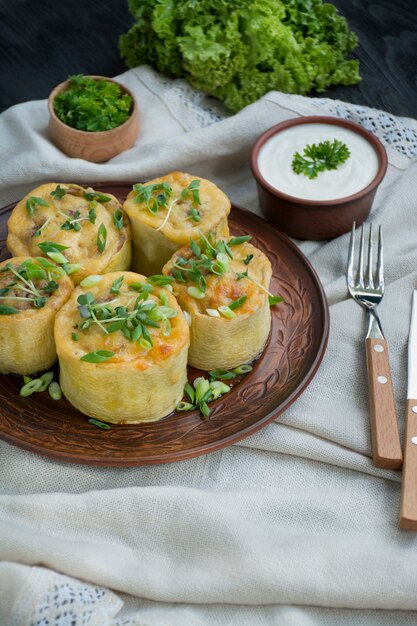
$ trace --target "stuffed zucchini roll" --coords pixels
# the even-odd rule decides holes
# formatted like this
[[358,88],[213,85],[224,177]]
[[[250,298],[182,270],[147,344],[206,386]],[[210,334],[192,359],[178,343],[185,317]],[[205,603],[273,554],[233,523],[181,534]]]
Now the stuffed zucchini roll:
[[206,234],[210,232],[217,236],[227,236],[229,233],[227,221],[231,206],[229,199],[215,184],[205,179],[194,177],[189,174],[180,172],[174,172],[143,184],[134,185],[124,204],[124,208],[131,221],[133,245],[133,269],[149,276],[158,273],[176,250],[188,243],[190,238],[197,239],[199,230]]
[[85,276],[120,270],[129,269],[131,260],[130,226],[124,216],[120,203],[113,195],[97,192],[90,188],[84,188],[78,185],[49,183],[40,186],[32,191],[16,205],[8,221],[8,231],[7,246],[10,252],[15,255],[37,256],[41,255],[50,258],[60,264],[77,285]]
[[5,374],[10,373],[29,375],[51,367],[56,359],[56,351],[54,337],[54,323],[56,313],[68,299],[73,289],[73,283],[61,268],[47,259],[39,258],[15,257],[0,263],[0,373]]
[[233,368],[251,361],[262,351],[269,335],[271,320],[269,297],[273,297],[268,290],[272,272],[270,261],[261,251],[249,243],[251,236],[237,237],[217,240],[200,234],[199,242],[190,241],[190,245],[177,251],[163,269],[163,274],[173,278],[173,292],[182,308],[190,317],[190,339],[189,364],[197,368],[205,370]]
[[55,327],[55,337],[60,368],[60,380],[62,391],[70,402],[83,413],[106,422],[124,424],[156,421],[172,412],[183,395],[183,389],[187,379],[186,367],[189,342],[189,329],[184,316],[175,298],[169,290],[156,284],[167,283],[161,275],[156,281],[131,272],[118,272],[91,277],[91,289],[78,287],[71,298],[57,317]]

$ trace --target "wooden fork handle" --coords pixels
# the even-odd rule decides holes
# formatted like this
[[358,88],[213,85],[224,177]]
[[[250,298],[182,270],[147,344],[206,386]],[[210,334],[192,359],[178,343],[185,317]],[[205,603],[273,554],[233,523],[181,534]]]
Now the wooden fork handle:
[[402,467],[402,455],[390,369],[387,344],[385,340],[368,338],[366,344],[368,377],[370,404],[373,462],[376,467],[395,469]]
[[402,483],[400,513],[400,526],[405,529],[412,530],[417,530],[417,400],[410,399],[407,401],[406,416],[406,429],[404,449],[404,464],[402,478]]

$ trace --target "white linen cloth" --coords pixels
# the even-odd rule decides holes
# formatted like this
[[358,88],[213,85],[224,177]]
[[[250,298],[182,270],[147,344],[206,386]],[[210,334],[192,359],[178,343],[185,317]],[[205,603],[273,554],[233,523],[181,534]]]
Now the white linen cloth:
[[[276,421],[239,444],[199,458],[168,465],[132,468],[101,468],[53,462],[0,441],[0,626],[131,626],[378,625],[417,624],[417,534],[398,529],[401,473],[373,468],[371,460],[364,340],[365,320],[363,311],[347,296],[344,276],[349,234],[327,243],[299,242],[323,281],[330,306],[331,328],[327,352],[318,373],[302,396]],[[387,147],[390,165],[372,208],[372,222],[383,224],[387,289],[379,311],[389,346],[400,427],[403,433],[406,390],[406,349],[412,290],[417,284],[417,122],[341,102],[271,93],[234,116],[227,116],[221,106],[188,88],[184,82],[164,80],[144,66],[118,77],[138,96],[141,130],[134,148],[101,165],[65,157],[48,139],[46,101],[30,102],[13,107],[0,116],[0,206],[17,199],[41,182],[140,181],[178,168],[215,181],[236,203],[258,211],[255,184],[249,169],[249,150],[260,133],[277,122],[301,114],[330,114],[355,119],[375,132]]]

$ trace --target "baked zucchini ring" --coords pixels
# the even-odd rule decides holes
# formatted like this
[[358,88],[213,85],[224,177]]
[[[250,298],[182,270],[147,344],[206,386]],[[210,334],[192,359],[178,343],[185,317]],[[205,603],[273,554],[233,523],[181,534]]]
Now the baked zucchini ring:
[[146,183],[134,185],[124,204],[124,208],[129,217],[132,229],[133,249],[132,269],[148,276],[159,273],[164,265],[176,250],[189,243],[190,237],[197,239],[200,230],[206,234],[210,232],[217,236],[227,236],[229,233],[227,221],[231,206],[229,199],[213,182],[181,172],[172,172],[162,177],[154,179]]
[[106,422],[124,424],[156,421],[169,414],[181,399],[187,378],[187,357],[189,342],[189,329],[184,316],[175,298],[169,290],[133,272],[117,272],[91,277],[91,289],[78,287],[69,301],[62,309],[56,319],[55,332],[60,369],[60,380],[62,391],[70,402],[83,413]]
[[263,349],[270,331],[271,319],[269,299],[269,285],[272,274],[271,264],[265,254],[249,243],[250,236],[228,238],[215,240],[200,234],[200,240],[178,250],[163,268],[163,274],[174,278],[173,291],[181,307],[191,317],[190,336],[189,364],[202,370],[223,369],[230,369],[249,362],[258,356]]
[[33,190],[16,205],[8,221],[7,247],[13,255],[26,256],[37,256],[42,255],[50,258],[61,264],[77,285],[87,275],[129,269],[131,260],[131,248],[130,227],[118,200],[112,194],[105,194],[73,184],[47,183]]
[[56,313],[68,299],[73,289],[73,283],[61,268],[47,259],[39,258],[16,257],[0,262],[0,373],[5,374],[10,373],[29,375],[49,368],[57,359],[54,337],[54,323]]

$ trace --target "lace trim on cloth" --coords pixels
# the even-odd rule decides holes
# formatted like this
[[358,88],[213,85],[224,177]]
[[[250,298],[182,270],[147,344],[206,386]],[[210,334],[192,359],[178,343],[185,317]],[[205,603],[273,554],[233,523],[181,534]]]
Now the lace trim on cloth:
[[[377,136],[386,148],[390,164],[400,169],[406,169],[412,159],[417,158],[417,121],[410,118],[401,118],[380,110],[326,98],[316,98],[285,94],[278,92],[270,92],[262,98],[300,115],[328,115],[354,121]],[[205,127],[228,117],[230,113],[218,100],[192,88],[184,79],[170,79],[156,73],[149,66],[141,66],[136,74],[151,90],[162,98],[166,105],[185,130],[190,131]]]
[[16,603],[11,619],[6,626],[136,626],[135,622],[114,619],[124,603],[111,591],[40,567],[32,567],[24,588]]

